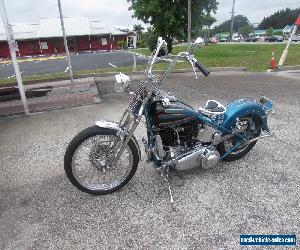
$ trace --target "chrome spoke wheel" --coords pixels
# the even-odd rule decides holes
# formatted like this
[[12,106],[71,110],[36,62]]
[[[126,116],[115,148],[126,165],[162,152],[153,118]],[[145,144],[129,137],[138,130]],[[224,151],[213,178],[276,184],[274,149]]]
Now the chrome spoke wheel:
[[[257,136],[256,135],[255,132],[256,128],[255,123],[251,118],[246,117],[242,118],[241,118],[239,122],[239,131],[240,135],[244,137],[246,140],[245,142],[236,148],[237,149],[230,154],[237,154],[242,153],[242,151],[246,149],[248,145],[249,145],[247,141],[252,139]],[[238,140],[234,137],[224,142],[225,149],[227,152],[238,143]]]
[[110,190],[120,185],[127,177],[132,169],[133,157],[132,153],[128,145],[126,147],[119,161],[113,166],[108,166],[115,152],[115,148],[113,148],[114,142],[119,139],[114,135],[95,135],[88,138],[79,145],[73,154],[71,166],[73,175],[77,182],[84,187],[90,190]]
[[[260,136],[261,130],[261,121],[259,117],[255,116],[251,117],[246,116],[239,118],[238,124],[234,124],[235,128],[235,133],[237,133],[246,140],[239,146],[236,145],[242,141],[242,139],[234,135],[225,141],[221,143],[217,146],[220,155],[227,155],[223,160],[230,161],[237,160],[248,153],[255,145],[256,141],[249,143],[249,140],[253,139]],[[234,146],[237,146],[233,152],[228,153]]]

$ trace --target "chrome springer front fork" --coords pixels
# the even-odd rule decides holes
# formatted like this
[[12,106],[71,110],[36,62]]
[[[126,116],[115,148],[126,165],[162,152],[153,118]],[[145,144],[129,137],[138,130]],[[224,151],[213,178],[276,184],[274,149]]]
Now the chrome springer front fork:
[[133,116],[129,110],[127,109],[123,114],[120,120],[119,124],[122,129],[118,134],[117,133],[118,138],[113,144],[111,148],[115,150],[110,161],[108,165],[108,169],[114,165],[118,162],[126,147],[140,121],[140,117],[133,117]]

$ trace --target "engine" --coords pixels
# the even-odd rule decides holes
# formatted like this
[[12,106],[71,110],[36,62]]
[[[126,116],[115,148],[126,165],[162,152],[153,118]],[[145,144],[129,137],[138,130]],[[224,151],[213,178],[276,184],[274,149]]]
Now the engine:
[[159,131],[159,135],[160,135],[164,146],[168,146],[172,147],[179,146],[188,146],[186,147],[192,146],[198,133],[198,126],[196,122],[194,121],[190,121],[179,126],[175,126],[175,127],[172,126],[160,129]]
[[164,101],[158,101],[153,103],[151,109],[152,121],[156,129],[156,138],[157,154],[160,159],[167,163],[170,162],[175,163],[173,168],[177,170],[185,170],[200,167],[207,169],[213,167],[218,163],[220,156],[218,151],[210,143],[206,144],[200,143],[199,139],[200,132],[204,127],[192,116],[190,115],[193,108],[181,102],[174,100],[167,105],[162,102]]
[[176,100],[171,102],[166,106],[163,101],[157,101],[153,103],[151,109],[152,121],[157,129],[160,136],[162,140],[163,145],[168,147],[183,146],[187,146],[191,145],[194,141],[198,134],[198,123],[195,118],[187,114],[189,110],[193,110],[193,108]]

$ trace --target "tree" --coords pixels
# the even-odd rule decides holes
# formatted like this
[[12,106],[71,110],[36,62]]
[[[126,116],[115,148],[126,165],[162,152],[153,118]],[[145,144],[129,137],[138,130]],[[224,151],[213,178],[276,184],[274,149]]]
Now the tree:
[[146,36],[146,40],[149,47],[149,49],[152,53],[156,47],[157,41],[157,39],[159,35],[155,30],[153,27],[149,27],[147,30]]
[[213,17],[209,14],[205,16],[204,20],[203,24],[204,22],[204,25],[206,25],[208,29],[207,36],[208,37],[210,36],[209,31],[210,33],[210,29],[214,22],[215,23],[217,21],[215,17]]
[[141,38],[142,33],[144,29],[145,28],[141,26],[143,25],[137,24],[139,25],[135,24],[133,27],[133,31],[137,34],[137,40],[139,41]]
[[[247,17],[242,15],[238,15],[234,17],[233,30],[236,32],[238,32],[240,27],[249,26],[250,24],[250,23]],[[225,21],[219,25],[218,25],[214,28],[214,32],[217,33],[226,32],[230,32],[231,22],[231,20],[227,20]]]
[[118,47],[121,48],[122,48],[122,50],[125,48],[126,44],[126,42],[122,40],[121,40],[117,42]]
[[269,36],[273,35],[273,29],[271,26],[270,28],[266,30],[266,35]]
[[244,37],[248,37],[249,35],[250,34],[254,32],[254,30],[252,26],[248,25],[246,26],[244,26],[239,29],[239,33]]
[[213,32],[214,30],[214,33],[229,32],[230,30],[230,23],[231,21],[229,20],[227,20],[222,23],[214,27]]
[[[127,0],[130,4],[129,10],[133,10],[134,12],[133,17],[144,22],[152,25],[156,34],[165,38],[168,43],[168,46],[170,53],[172,49],[172,37],[181,38],[186,38],[187,34],[188,26],[188,21],[187,0],[150,0]],[[213,11],[214,13],[216,10],[218,5],[217,0],[192,0],[192,30],[198,30],[203,27],[204,17]]]
[[290,8],[286,8],[288,9],[278,11],[268,17],[265,17],[262,21],[258,26],[259,29],[268,29],[269,27],[278,28],[283,28],[287,25],[290,25],[294,23],[298,16],[300,12],[300,8],[295,9],[291,10]]

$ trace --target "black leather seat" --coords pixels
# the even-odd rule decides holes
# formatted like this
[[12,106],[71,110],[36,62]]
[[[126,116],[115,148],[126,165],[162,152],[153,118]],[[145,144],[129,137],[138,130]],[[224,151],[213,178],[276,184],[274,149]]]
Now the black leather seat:
[[204,107],[207,111],[214,112],[224,112],[225,110],[224,106],[220,106],[220,104],[212,100],[209,100],[206,104],[206,106]]
[[226,108],[220,103],[216,101],[212,100],[208,100],[205,107],[201,107],[199,108],[199,112],[200,112],[207,115],[220,115],[225,113],[226,112]]

